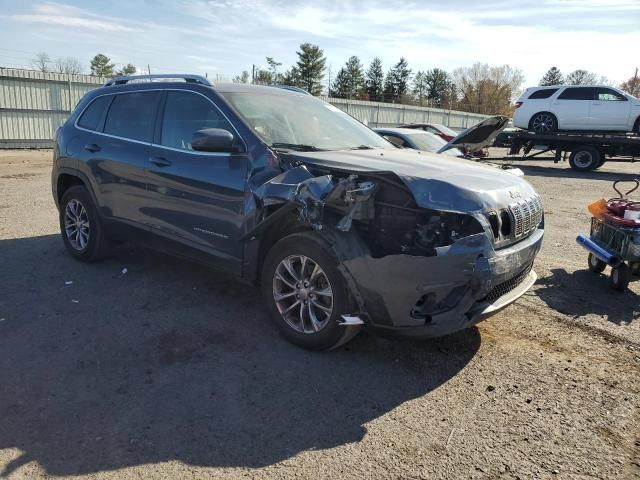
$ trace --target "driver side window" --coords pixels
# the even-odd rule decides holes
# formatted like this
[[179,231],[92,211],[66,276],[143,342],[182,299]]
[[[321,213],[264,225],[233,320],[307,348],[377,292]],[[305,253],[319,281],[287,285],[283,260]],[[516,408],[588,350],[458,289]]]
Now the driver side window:
[[182,150],[192,150],[191,141],[193,134],[198,130],[210,128],[218,128],[233,132],[231,125],[215,105],[203,96],[187,91],[168,91],[167,95],[162,126],[161,139],[161,145]]

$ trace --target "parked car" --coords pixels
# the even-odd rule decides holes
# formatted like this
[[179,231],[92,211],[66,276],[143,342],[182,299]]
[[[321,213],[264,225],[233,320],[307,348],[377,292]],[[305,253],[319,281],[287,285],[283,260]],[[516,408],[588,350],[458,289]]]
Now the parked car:
[[447,142],[453,139],[458,133],[446,126],[440,124],[432,123],[414,123],[412,124],[401,125],[400,128],[415,129],[422,130],[426,132],[431,133],[440,137]]
[[607,86],[551,86],[527,88],[515,104],[516,108],[513,118],[514,126],[540,133],[550,133],[563,130],[586,131],[615,131],[640,133],[640,100],[618,89]]
[[308,349],[331,349],[351,339],[364,325],[373,331],[418,337],[442,335],[471,326],[500,310],[525,293],[537,278],[531,267],[543,239],[543,209],[538,195],[526,180],[467,160],[397,148],[339,109],[305,93],[272,87],[239,84],[211,86],[202,76],[184,76],[185,81],[165,81],[153,76],[117,78],[86,94],[55,137],[51,192],[57,205],[62,239],[71,257],[88,263],[107,256],[112,241],[132,241],[220,268],[248,282],[260,284],[266,305],[278,329],[290,341]]
[[[426,131],[403,128],[374,128],[373,130],[395,145],[402,148],[407,148],[436,153],[448,143],[440,137]],[[456,157],[464,157],[464,153],[456,148],[445,151],[444,154]]]
[[[414,123],[412,124],[401,125],[400,128],[405,128],[421,130],[438,136],[447,142],[450,141],[458,135],[457,132],[446,126],[440,124],[430,123]],[[485,158],[489,156],[489,151],[487,147],[484,147],[475,151],[471,151],[463,150],[463,154],[473,156],[479,158]]]
[[[450,142],[446,142],[439,137],[424,131],[418,131],[410,129],[398,128],[373,128],[374,131],[399,148],[409,148],[422,151],[447,155],[454,157],[471,159],[472,157],[464,154],[461,149],[449,145]],[[487,164],[506,171],[509,173],[520,176],[524,176],[524,172],[520,169],[505,165],[492,164],[488,163]],[[493,134],[485,130],[485,135],[487,135],[487,142],[491,143]],[[467,140],[469,133],[474,136],[472,129],[466,131]],[[464,143],[461,148],[466,149]],[[461,134],[455,138],[460,138]]]

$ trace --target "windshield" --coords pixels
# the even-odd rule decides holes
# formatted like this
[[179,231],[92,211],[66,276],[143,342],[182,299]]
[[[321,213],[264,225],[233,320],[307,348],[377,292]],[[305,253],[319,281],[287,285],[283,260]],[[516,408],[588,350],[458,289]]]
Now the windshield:
[[268,145],[283,148],[297,148],[307,150],[338,150],[364,148],[393,148],[393,146],[368,128],[339,109],[309,95],[298,94],[284,95],[280,92],[269,94],[262,91],[257,93],[237,92],[221,92],[225,97],[252,128]]
[[[427,132],[411,133],[407,135],[414,144],[416,145],[417,149],[430,152],[436,152],[445,145],[448,143],[437,136]],[[445,155],[456,156],[462,155],[462,152],[456,148],[453,148],[443,152]]]
[[457,134],[455,131],[448,127],[440,124],[433,124],[433,126],[443,134],[455,137]]

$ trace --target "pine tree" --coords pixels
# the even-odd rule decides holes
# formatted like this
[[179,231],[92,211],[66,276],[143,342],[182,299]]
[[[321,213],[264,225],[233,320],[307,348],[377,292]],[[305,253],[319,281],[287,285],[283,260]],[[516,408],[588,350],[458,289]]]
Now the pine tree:
[[393,103],[397,100],[397,96],[395,80],[395,74],[393,69],[390,69],[387,73],[385,77],[383,91],[383,101],[386,102]]
[[271,74],[273,84],[274,83],[280,83],[282,80],[282,74],[278,73],[278,69],[282,64],[281,62],[277,62],[273,57],[266,57],[266,61],[269,66],[269,70]]
[[385,101],[391,102],[402,101],[404,96],[407,94],[411,77],[411,71],[408,67],[408,63],[403,56],[398,63],[391,69],[389,71],[385,79],[384,93]]
[[451,90],[452,81],[449,74],[443,70],[438,68],[434,68],[426,72],[425,79],[428,91],[427,95],[430,105],[438,107],[442,106],[446,97],[447,97]]
[[320,94],[322,90],[322,80],[324,77],[324,72],[326,60],[322,50],[318,46],[307,43],[300,44],[300,50],[296,52],[299,58],[296,64],[298,76],[301,87],[316,96]]
[[365,81],[363,67],[358,57],[356,56],[352,56],[347,61],[344,68],[346,72],[348,85],[347,98],[353,98],[359,96],[365,88]]
[[413,86],[413,93],[417,101],[420,105],[424,105],[424,100],[428,97],[428,86],[426,80],[426,75],[423,71],[418,71],[414,77]]
[[96,54],[90,63],[91,73],[92,75],[108,77],[114,75],[114,69],[115,65],[112,63],[110,58],[103,54]]
[[540,86],[545,86],[562,85],[564,82],[564,77],[560,70],[557,67],[553,66],[545,73],[540,82]]
[[348,71],[343,67],[341,67],[336,77],[331,86],[331,95],[338,98],[349,98],[350,90],[350,80]]
[[369,100],[378,101],[382,99],[384,88],[384,74],[381,60],[376,56],[371,63],[366,73],[366,88]]
[[122,68],[122,69],[116,72],[116,74],[122,76],[133,75],[137,72],[137,68],[132,64],[130,63],[126,65]]

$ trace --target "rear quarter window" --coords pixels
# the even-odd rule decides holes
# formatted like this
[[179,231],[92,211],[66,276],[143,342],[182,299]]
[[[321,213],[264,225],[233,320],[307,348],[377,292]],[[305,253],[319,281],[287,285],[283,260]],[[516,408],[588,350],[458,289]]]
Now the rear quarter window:
[[556,89],[544,89],[535,91],[527,98],[530,99],[546,99],[551,97],[554,93],[558,91],[557,87]]
[[97,130],[105,109],[111,100],[111,96],[102,96],[93,100],[84,111],[78,121],[78,126],[91,130]]
[[593,100],[594,96],[594,88],[590,87],[568,87],[559,95],[558,99],[563,100]]

